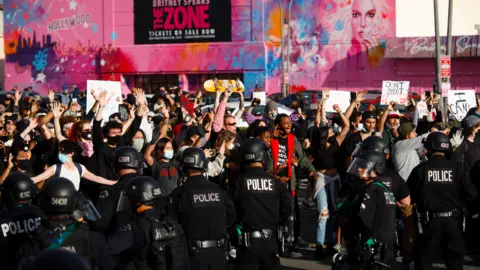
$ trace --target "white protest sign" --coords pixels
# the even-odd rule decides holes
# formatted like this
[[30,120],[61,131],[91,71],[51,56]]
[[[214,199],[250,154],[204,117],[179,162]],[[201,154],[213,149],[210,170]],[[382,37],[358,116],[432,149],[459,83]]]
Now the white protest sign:
[[382,85],[382,89],[381,104],[383,105],[387,105],[391,102],[393,101],[397,103],[397,104],[401,104],[405,105],[408,100],[409,81],[383,81]]
[[417,109],[419,116],[419,118],[423,118],[424,116],[428,116],[428,110],[427,103],[424,101],[419,101],[417,104]]
[[119,106],[122,101],[121,93],[122,89],[121,83],[117,81],[87,80],[87,112],[89,112],[93,106],[95,102],[95,100],[92,95],[92,91],[96,93],[99,93],[103,91],[107,91],[107,97],[111,97],[108,102],[103,111],[102,117],[105,124],[108,120],[109,116],[119,111]]
[[346,91],[338,91],[330,90],[329,93],[329,97],[325,103],[325,111],[328,112],[334,112],[336,111],[332,108],[336,103],[341,108],[342,112],[345,112],[350,105],[351,93]]
[[266,104],[266,93],[264,92],[253,92],[253,96],[252,94],[253,99],[257,98],[260,99],[261,103],[262,104]]
[[448,93],[448,108],[452,116],[454,116],[456,120],[461,121],[465,117],[467,113],[471,108],[476,107],[476,99],[474,90],[449,90]]

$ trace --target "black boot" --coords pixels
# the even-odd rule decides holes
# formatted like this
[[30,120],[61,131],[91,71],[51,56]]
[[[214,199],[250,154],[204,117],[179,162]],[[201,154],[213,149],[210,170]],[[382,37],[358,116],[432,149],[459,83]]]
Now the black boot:
[[326,258],[327,252],[326,253],[326,248],[323,246],[318,246],[317,244],[314,256],[315,260],[320,261]]

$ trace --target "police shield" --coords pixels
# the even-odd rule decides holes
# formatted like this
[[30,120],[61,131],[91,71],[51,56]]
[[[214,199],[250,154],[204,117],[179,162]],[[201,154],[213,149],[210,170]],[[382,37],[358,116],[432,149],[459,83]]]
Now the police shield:
[[130,200],[127,191],[122,191],[120,194],[119,199],[117,205],[116,212],[120,212],[128,210],[130,208],[131,208]]
[[361,152],[363,148],[363,142],[359,142],[356,146],[351,156],[354,157],[358,156]]

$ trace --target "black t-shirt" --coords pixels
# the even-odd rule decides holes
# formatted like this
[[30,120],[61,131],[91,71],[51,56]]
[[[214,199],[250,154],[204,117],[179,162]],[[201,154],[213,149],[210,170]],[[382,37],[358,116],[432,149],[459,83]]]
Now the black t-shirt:
[[326,149],[317,151],[313,164],[317,170],[323,170],[328,169],[337,168],[337,164],[339,163],[337,152],[339,148],[339,146],[335,135],[330,141],[333,143],[328,147]]
[[[278,137],[279,147],[278,151],[278,155],[277,168],[282,165],[287,163],[288,157],[288,137],[282,138],[283,137]],[[286,166],[286,168],[280,171],[278,175],[278,176],[283,177],[287,177],[288,175],[288,169]]]
[[379,176],[378,181],[381,181],[388,188],[389,188],[395,198],[396,201],[399,201],[409,196],[409,191],[405,181],[400,177],[398,173],[392,170],[388,169],[387,169],[383,175]]
[[351,156],[355,149],[358,143],[362,142],[363,140],[360,132],[356,132],[347,137],[342,145],[344,151],[347,156]]

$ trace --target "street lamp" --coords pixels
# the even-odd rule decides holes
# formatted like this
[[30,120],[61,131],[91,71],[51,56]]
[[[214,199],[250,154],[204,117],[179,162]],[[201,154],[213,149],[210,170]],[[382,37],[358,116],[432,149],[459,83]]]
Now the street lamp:
[[285,74],[284,55],[284,45],[283,26],[283,11],[282,0],[277,0],[280,12],[280,24],[281,48],[281,55],[282,75],[282,81],[281,85],[282,89],[282,93],[283,97],[286,97],[287,95],[287,90],[285,82]]

